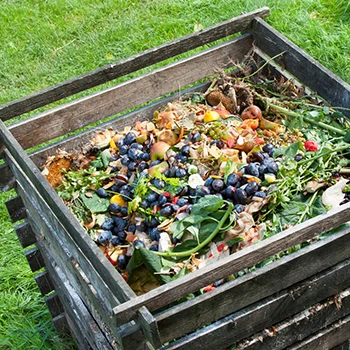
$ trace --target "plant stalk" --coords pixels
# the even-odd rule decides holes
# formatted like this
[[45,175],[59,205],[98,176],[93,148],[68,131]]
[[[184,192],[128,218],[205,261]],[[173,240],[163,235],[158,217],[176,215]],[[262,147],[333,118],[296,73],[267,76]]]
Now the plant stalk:
[[309,123],[324,129],[327,130],[331,131],[340,135],[345,136],[347,131],[341,130],[335,127],[322,122],[316,121],[313,119],[309,117],[301,115],[295,112],[289,110],[283,107],[273,104],[269,103],[269,107],[270,107],[288,116],[297,117],[301,117],[306,121]]
[[210,236],[201,243],[194,248],[183,252],[153,252],[156,254],[165,257],[184,257],[189,256],[197,252],[211,242],[212,240],[217,234],[221,229],[225,223],[225,222],[231,213],[233,209],[233,204],[229,202],[229,206],[227,210],[215,229]]

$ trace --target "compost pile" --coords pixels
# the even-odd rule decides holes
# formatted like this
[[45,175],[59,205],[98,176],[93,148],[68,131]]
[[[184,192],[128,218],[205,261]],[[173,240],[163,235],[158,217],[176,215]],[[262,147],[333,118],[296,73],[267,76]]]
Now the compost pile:
[[[62,151],[47,160],[43,172],[109,260],[122,274],[138,295],[220,259],[285,229],[330,210],[348,201],[350,192],[348,160],[350,135],[349,123],[342,113],[328,106],[318,96],[305,94],[304,90],[289,80],[269,78],[256,71],[248,76],[223,74],[214,79],[205,93],[191,93],[155,112],[152,121],[139,121],[118,131],[110,129],[98,133],[84,151],[71,155]],[[236,276],[231,276],[203,289],[208,291]]]

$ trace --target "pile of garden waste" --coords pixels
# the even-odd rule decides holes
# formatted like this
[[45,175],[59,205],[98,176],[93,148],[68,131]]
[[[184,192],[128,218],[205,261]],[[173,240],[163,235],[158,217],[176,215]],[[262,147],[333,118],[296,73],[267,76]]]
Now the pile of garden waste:
[[[340,110],[330,107],[316,95],[306,94],[303,88],[285,79],[268,78],[258,71],[248,75],[222,74],[211,81],[210,87],[203,93],[186,94],[155,112],[149,121],[139,121],[120,130],[107,129],[98,133],[84,151],[69,153],[62,151],[47,160],[43,172],[66,204],[72,211],[108,259],[124,277],[138,295],[223,258],[268,237],[346,203],[350,200],[349,163],[350,123]],[[231,276],[206,287],[203,291],[208,291],[236,276]]]

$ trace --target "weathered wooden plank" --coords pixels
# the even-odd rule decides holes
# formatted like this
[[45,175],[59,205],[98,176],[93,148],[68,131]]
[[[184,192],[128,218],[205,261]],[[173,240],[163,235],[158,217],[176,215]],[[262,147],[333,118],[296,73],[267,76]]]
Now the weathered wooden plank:
[[154,349],[158,349],[161,347],[162,343],[160,339],[160,336],[156,320],[150,312],[143,305],[138,311],[140,317],[138,319],[143,331],[144,335]]
[[266,17],[270,14],[269,7],[264,7],[226,21],[219,24],[161,45],[130,57],[108,65],[66,81],[58,85],[46,89],[15,101],[0,106],[0,119],[7,120],[11,118],[33,110],[53,102],[112,80],[164,60],[220,39],[238,32],[246,30],[249,26],[253,18],[257,16]]
[[5,204],[9,213],[11,221],[14,223],[25,218],[26,216],[26,210],[23,204],[22,199],[18,196],[16,196],[6,201]]
[[[0,167],[0,175],[1,173],[0,180],[0,190],[1,192],[5,192],[8,191],[14,187],[15,180],[11,171],[7,164],[1,164]],[[1,154],[1,150],[0,152]]]
[[[72,254],[77,253],[76,249],[72,244],[68,249],[64,239],[60,239],[65,236],[62,231],[57,235],[55,230],[51,228],[46,219],[36,214],[41,211],[28,199],[33,197],[26,195],[25,200],[26,205],[31,214],[28,219],[37,235],[38,241],[41,251],[45,251],[44,258],[48,259],[48,256],[55,261],[55,267],[61,269],[65,277],[74,288],[87,307],[94,318],[102,322],[114,332],[116,337],[118,336],[114,320],[110,316],[113,305],[117,304],[117,301],[111,297],[111,291],[108,290],[100,277],[92,278],[93,267],[87,265],[83,272],[77,260],[84,266],[81,256],[74,258]],[[26,194],[19,183],[17,187],[19,193]],[[61,284],[56,283],[56,289]],[[121,343],[120,338],[118,343]],[[91,281],[87,278],[90,277]]]
[[37,247],[35,247],[24,252],[24,254],[32,271],[34,272],[39,270],[40,269],[45,266],[42,255],[41,254]]
[[332,350],[350,350],[350,339],[345,342],[333,348]]
[[220,349],[239,341],[257,332],[274,325],[274,324],[283,320],[326,298],[338,293],[346,288],[350,287],[350,260],[346,260],[327,270],[322,272],[311,278],[291,288],[276,294],[220,320],[208,326],[163,347],[164,350],[172,350],[199,349],[203,350]]
[[350,228],[346,227],[339,232],[278,260],[254,271],[233,281],[229,282],[209,293],[206,293],[188,301],[180,304],[156,315],[158,325],[163,343],[181,336],[186,333],[191,332],[241,309],[307,278],[350,257]]
[[107,260],[100,250],[96,246],[74,216],[47,181],[20,146],[14,137],[7,129],[1,120],[0,122],[0,138],[6,146],[8,150],[16,161],[21,172],[29,179],[45,202],[53,213],[57,220],[66,230],[77,244],[82,252],[94,267],[97,272],[115,295],[118,300],[123,301],[134,297],[135,295],[126,282]]
[[[18,180],[17,190],[21,194],[30,214],[28,220],[38,233],[37,240],[47,247],[51,255],[59,266],[67,273],[71,282],[84,297],[84,301],[90,308],[90,312],[98,317],[117,334],[116,324],[110,316],[112,308],[119,303],[101,277],[94,269],[89,260],[80,251],[68,233],[54,215],[22,171],[18,167],[11,155],[6,152],[8,164]],[[139,316],[142,328],[145,328],[145,333],[150,336],[150,341],[155,344],[160,344],[159,335],[153,318],[149,316],[147,310],[142,310]]]
[[45,295],[49,293],[55,289],[49,274],[47,271],[44,271],[34,276],[34,278],[42,295]]
[[346,341],[350,334],[350,316],[348,316],[336,322],[330,326],[298,344],[291,346],[286,350],[315,350],[313,349],[322,350],[327,350],[340,344]]
[[256,334],[252,337],[237,344],[237,349],[242,350],[280,350],[299,342],[304,339],[344,317],[350,313],[350,290],[348,289],[336,296],[322,303],[314,305],[310,308],[305,310],[289,319],[261,332]]
[[70,331],[69,326],[64,313],[63,313],[59,315],[55,317],[54,317],[52,321],[55,328],[57,332],[58,332],[62,335],[70,335]]
[[[24,202],[30,213],[28,219],[32,227],[36,227],[37,237],[37,241],[42,241],[50,247],[51,255],[66,273],[70,272],[70,277],[72,281],[80,282],[79,287],[88,292],[87,296],[96,307],[101,304],[106,306],[104,312],[110,312],[111,308],[119,303],[107,286],[101,277],[95,270],[92,264],[80,250],[78,245],[73,241],[68,233],[43,201],[40,195],[37,193],[23,173],[17,168],[13,160],[8,157],[9,163],[18,181],[17,191],[21,193]],[[93,285],[96,291],[91,291]]]
[[20,241],[22,247],[25,248],[35,243],[36,242],[36,238],[34,233],[31,228],[31,227],[27,221],[24,222],[19,224],[15,226],[15,230],[19,241]]
[[[350,105],[350,85],[343,81],[294,44],[264,21],[257,18],[253,22],[252,31],[255,41],[255,45],[271,57],[282,52],[286,51],[283,57],[283,67],[287,70],[311,89],[316,92],[333,106],[338,107],[344,107],[348,108]],[[350,116],[350,111],[342,110],[345,115]]]
[[292,81],[295,86],[299,88],[303,87],[305,91],[306,94],[311,95],[312,91],[306,86],[301,82],[300,82],[292,75],[287,71],[273,61],[271,61],[270,57],[266,55],[263,51],[256,47],[254,49],[254,58],[260,66],[268,62],[268,64],[264,67],[262,71],[269,76],[273,76],[277,79],[281,79],[282,77],[287,80]]
[[252,48],[252,36],[245,33],[242,37],[236,38],[192,56],[123,83],[116,86],[77,100],[11,125],[8,128],[24,149],[26,149],[76,130],[97,121],[135,107],[172,92],[209,76],[223,69],[231,67],[233,62],[242,61]]
[[239,271],[254,265],[259,262],[290,247],[303,242],[340,225],[350,220],[350,202],[335,210],[307,221],[301,224],[284,231],[225,258],[216,263],[209,264],[198,270],[179,279],[161,286],[145,294],[118,306],[113,310],[119,322],[124,323],[135,317],[136,310],[142,306],[146,306],[151,312],[169,303],[198,290],[203,287],[220,279],[226,277]]
[[[69,314],[67,312],[66,315],[66,319],[70,329],[72,338],[74,339],[75,344],[79,350],[94,350],[88,342],[85,336],[84,337],[84,332],[82,328],[81,327],[81,323],[75,318],[71,318]],[[83,322],[86,320],[82,321]]]
[[55,292],[44,298],[44,300],[47,306],[52,317],[53,318],[54,318],[64,312],[63,306],[56,292]]
[[[56,293],[60,296],[67,319],[73,326],[71,329],[74,334],[75,339],[78,339],[78,343],[83,344],[88,343],[90,346],[81,349],[89,349],[91,344],[92,349],[105,350],[111,350],[115,348],[111,343],[117,344],[117,342],[113,336],[110,343],[106,338],[109,334],[105,327],[103,333],[101,330],[94,319],[93,319],[85,305],[71,284],[64,272],[63,272],[52,258],[49,251],[45,247],[42,241],[37,243],[39,245],[46,263],[46,267],[49,272],[55,286]],[[101,324],[101,326],[104,326],[101,319],[97,319]]]

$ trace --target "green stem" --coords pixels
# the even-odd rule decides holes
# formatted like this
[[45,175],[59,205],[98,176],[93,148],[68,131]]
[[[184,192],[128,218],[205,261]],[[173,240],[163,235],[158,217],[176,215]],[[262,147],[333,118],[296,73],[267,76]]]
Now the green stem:
[[233,204],[229,202],[229,206],[227,210],[215,229],[210,236],[197,246],[193,249],[182,252],[153,252],[156,254],[165,257],[184,257],[189,256],[197,252],[211,242],[213,239],[221,229],[223,226],[225,222],[231,213],[233,209]]
[[302,160],[298,162],[298,165],[301,165],[309,162],[320,158],[325,156],[326,155],[334,153],[345,150],[348,150],[350,146],[348,145],[344,146],[342,146],[334,149],[327,152],[323,152],[314,156],[314,157]]
[[267,61],[258,69],[251,74],[247,76],[244,77],[244,79],[248,79],[253,76],[257,74],[260,71],[272,61],[280,56],[281,56],[285,53],[287,52],[285,51],[284,51],[280,53],[271,58]]
[[291,111],[283,107],[273,104],[269,103],[269,107],[270,107],[288,116],[297,117],[301,117],[306,121],[309,123],[324,129],[327,130],[331,131],[340,135],[345,136],[347,131],[341,130],[335,127],[322,122],[316,121],[312,118],[298,114],[298,113]]
[[316,191],[311,198],[309,203],[308,203],[307,207],[304,211],[299,220],[298,223],[299,224],[303,222],[304,218],[308,212],[310,207],[311,207],[315,199],[318,192],[319,191]]

